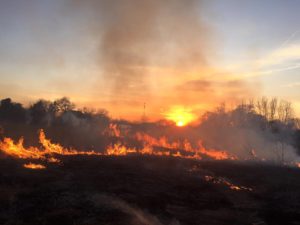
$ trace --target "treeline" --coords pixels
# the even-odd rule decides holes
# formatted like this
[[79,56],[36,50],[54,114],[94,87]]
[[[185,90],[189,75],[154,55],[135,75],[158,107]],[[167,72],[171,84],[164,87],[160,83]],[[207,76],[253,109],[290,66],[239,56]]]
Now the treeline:
[[295,159],[298,156],[294,153],[300,153],[300,140],[299,119],[295,118],[291,104],[286,101],[275,99],[262,98],[255,101],[251,100],[240,104],[231,109],[227,109],[224,103],[213,111],[205,113],[202,118],[202,121],[198,128],[200,134],[208,145],[217,148],[229,149],[234,154],[244,158],[248,158],[273,159],[281,163]]
[[80,110],[75,109],[75,104],[71,102],[68,98],[64,97],[51,102],[46,100],[39,100],[31,105],[27,108],[25,108],[19,103],[13,102],[10,98],[2,99],[0,103],[0,121],[23,123],[27,123],[37,125],[50,125],[54,122],[58,122],[61,118],[62,120],[67,113],[71,113],[82,119],[100,118],[103,120],[109,120],[106,110],[96,111],[89,110],[85,108]]
[[78,148],[102,148],[107,144],[108,140],[101,135],[109,125],[110,119],[106,111],[102,110],[97,111],[86,109],[76,109],[75,104],[71,102],[68,98],[64,97],[54,101],[40,100],[36,101],[27,108],[23,107],[21,103],[13,102],[10,98],[2,99],[0,102],[0,123],[2,136],[8,136],[17,139],[21,137],[25,138],[26,144],[31,145],[37,145],[37,133],[39,129],[44,129],[47,135],[51,137],[56,142],[58,142],[66,146],[70,146]]
[[299,127],[299,120],[295,117],[293,108],[291,102],[286,101],[284,100],[280,100],[276,98],[272,98],[270,99],[265,97],[261,97],[263,98],[255,100],[252,99],[245,103],[244,101],[241,105],[242,106],[247,108],[247,109],[260,115],[267,120],[271,122],[271,123],[275,121],[279,121],[286,124],[289,123]]

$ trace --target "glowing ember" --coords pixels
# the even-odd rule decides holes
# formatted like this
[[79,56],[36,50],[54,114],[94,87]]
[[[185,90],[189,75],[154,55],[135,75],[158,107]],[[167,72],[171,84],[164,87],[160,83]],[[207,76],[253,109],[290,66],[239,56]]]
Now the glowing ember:
[[238,186],[233,184],[226,179],[222,177],[205,176],[204,179],[208,182],[210,182],[216,184],[222,184],[228,187],[232,190],[239,191],[243,190],[248,191],[253,191],[253,189],[248,187],[242,186]]
[[23,168],[34,169],[45,169],[46,167],[44,165],[31,163],[28,163],[23,165],[25,167]]

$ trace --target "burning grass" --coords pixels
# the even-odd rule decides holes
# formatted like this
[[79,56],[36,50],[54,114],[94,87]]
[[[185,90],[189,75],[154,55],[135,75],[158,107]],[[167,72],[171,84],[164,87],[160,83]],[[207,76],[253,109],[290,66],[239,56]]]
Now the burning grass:
[[249,191],[253,191],[253,189],[248,187],[243,186],[239,186],[232,183],[225,178],[221,177],[217,177],[206,175],[205,178],[206,181],[211,182],[215,184],[219,184],[224,185],[228,187],[233,190],[239,191],[244,190]]
[[27,163],[23,165],[25,167],[23,168],[34,169],[45,169],[46,167],[44,165],[31,163]]
[[[128,147],[120,142],[114,144],[110,144],[104,152],[88,151],[81,151],[70,148],[66,148],[58,144],[52,143],[50,139],[47,139],[43,130],[40,130],[39,135],[39,139],[40,147],[28,146],[30,147],[25,147],[23,137],[16,142],[9,138],[5,137],[0,143],[0,149],[6,154],[15,158],[28,159],[36,159],[52,163],[56,163],[60,162],[57,156],[60,155],[84,155],[107,156],[123,156],[133,154],[161,156],[169,156],[194,159],[201,159],[206,156],[207,157],[218,160],[231,159],[235,159],[234,157],[229,155],[226,151],[220,151],[212,149],[206,149],[199,140],[197,148],[193,148],[191,144],[187,139],[182,142],[178,141],[170,142],[166,137],[156,138],[144,133],[138,133],[134,136],[136,140],[142,143],[142,148]],[[117,138],[120,135],[115,126],[111,125],[111,131]],[[23,165],[26,168],[33,168],[28,166]]]

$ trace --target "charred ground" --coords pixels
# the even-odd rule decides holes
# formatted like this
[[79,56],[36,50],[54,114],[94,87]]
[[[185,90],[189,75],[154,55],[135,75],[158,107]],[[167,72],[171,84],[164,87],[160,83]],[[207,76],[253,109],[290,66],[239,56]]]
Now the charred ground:
[[[204,161],[190,160],[171,157],[137,156],[111,157],[79,156],[61,156],[63,163],[59,164],[49,164],[46,170],[29,170],[23,167],[24,160],[20,160],[3,157],[0,164],[0,224],[50,224],[87,224],[208,224],[273,224],[300,224],[300,213],[299,209],[300,195],[300,170],[296,168],[283,167],[261,164],[251,164],[229,161]],[[236,190],[229,187],[226,182],[231,183],[237,186],[250,188],[253,190]]]

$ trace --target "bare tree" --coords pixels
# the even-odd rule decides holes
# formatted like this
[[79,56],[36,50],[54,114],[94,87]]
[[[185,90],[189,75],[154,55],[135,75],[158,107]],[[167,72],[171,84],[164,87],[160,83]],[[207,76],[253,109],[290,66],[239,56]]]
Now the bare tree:
[[[286,124],[292,120],[293,118],[293,110],[292,105],[290,102],[282,100],[280,101],[279,102],[277,98],[272,98],[271,100],[265,97],[261,97],[263,98],[256,100],[255,104],[254,105],[255,112],[261,115],[267,119],[269,121],[279,120],[280,121]],[[251,100],[250,103],[251,105]]]
[[291,103],[283,100],[281,100],[279,104],[277,112],[278,114],[278,120],[286,124],[290,121],[292,120],[293,116],[293,111]]
[[61,114],[65,112],[73,110],[75,107],[74,103],[71,102],[68,98],[64,97],[59,99],[58,99],[53,102],[50,106],[50,110],[56,114]]
[[270,111],[269,117],[268,120],[273,121],[276,119],[277,108],[278,104],[278,99],[276,98],[272,98],[270,101],[269,105],[270,109],[269,111]]

